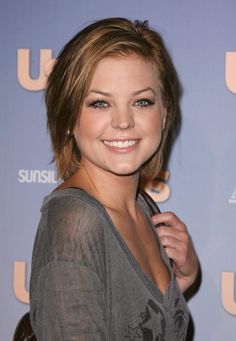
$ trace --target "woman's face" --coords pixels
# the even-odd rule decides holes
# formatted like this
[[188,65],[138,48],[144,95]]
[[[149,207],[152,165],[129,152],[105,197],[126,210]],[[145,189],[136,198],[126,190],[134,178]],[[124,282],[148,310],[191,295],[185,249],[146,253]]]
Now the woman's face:
[[146,161],[154,154],[160,144],[165,118],[165,112],[162,105],[159,83],[155,68],[150,62],[146,62],[141,58],[135,55],[118,57],[106,57],[100,61],[95,71],[91,84],[87,93],[83,104],[81,113],[78,117],[76,125],[74,129],[74,135],[81,154],[81,163],[97,171],[108,172],[118,175],[129,175],[137,172],[143,164]]

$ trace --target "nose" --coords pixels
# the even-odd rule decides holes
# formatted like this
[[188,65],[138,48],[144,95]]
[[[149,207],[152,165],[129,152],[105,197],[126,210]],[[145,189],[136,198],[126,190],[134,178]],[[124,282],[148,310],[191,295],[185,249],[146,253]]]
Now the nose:
[[128,108],[119,108],[121,109],[116,108],[113,113],[111,123],[112,128],[117,129],[125,130],[134,127],[135,123],[133,115],[132,110]]

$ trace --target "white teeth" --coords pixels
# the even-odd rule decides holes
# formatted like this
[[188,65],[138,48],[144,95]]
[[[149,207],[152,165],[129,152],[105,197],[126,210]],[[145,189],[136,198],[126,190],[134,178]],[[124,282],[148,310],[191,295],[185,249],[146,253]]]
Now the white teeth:
[[137,142],[136,140],[132,140],[118,141],[111,141],[103,140],[104,144],[108,145],[108,146],[120,148],[124,148],[135,145]]

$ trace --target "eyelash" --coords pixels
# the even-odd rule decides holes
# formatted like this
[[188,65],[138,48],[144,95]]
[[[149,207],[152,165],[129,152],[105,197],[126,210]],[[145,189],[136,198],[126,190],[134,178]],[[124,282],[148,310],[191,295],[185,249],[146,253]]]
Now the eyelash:
[[[89,107],[93,107],[95,109],[104,109],[110,106],[106,101],[102,100],[95,100],[88,104]],[[137,107],[145,108],[149,106],[154,105],[154,102],[151,100],[147,98],[143,98],[138,100],[134,103],[134,106],[139,106]],[[144,104],[141,104],[142,103]]]
[[94,100],[96,101],[91,101],[93,102],[89,103],[89,107],[92,107],[96,109],[103,109],[108,107],[109,105],[106,101],[102,100]]
[[[135,106],[139,106],[143,108],[145,108],[149,106],[154,105],[154,102],[151,100],[147,98],[143,98],[141,99],[136,101]],[[140,102],[146,102],[144,103],[141,105],[140,106]]]

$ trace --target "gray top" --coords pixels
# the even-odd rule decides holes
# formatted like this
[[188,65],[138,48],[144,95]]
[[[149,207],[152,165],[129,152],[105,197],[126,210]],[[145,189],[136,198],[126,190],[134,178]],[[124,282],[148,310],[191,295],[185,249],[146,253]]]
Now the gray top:
[[[162,256],[168,267],[171,274],[171,280],[164,296],[145,274],[131,253],[103,206],[94,198],[84,191],[74,188],[68,188],[51,194],[45,198],[41,209],[42,213],[34,245],[30,286],[30,305],[31,323],[38,341],[79,341],[104,341],[153,340],[178,341],[185,340],[189,318],[189,313],[184,299],[177,285],[167,255],[161,245]],[[151,212],[143,196],[139,194],[137,199],[150,222]]]

